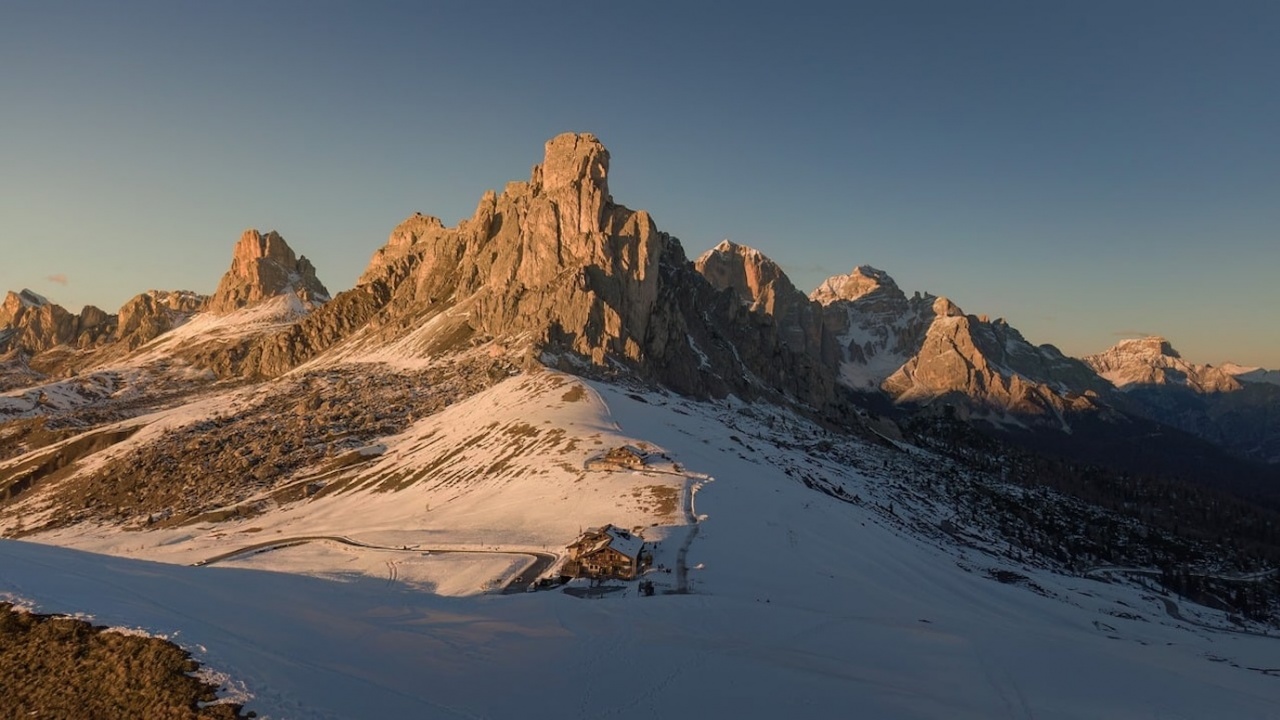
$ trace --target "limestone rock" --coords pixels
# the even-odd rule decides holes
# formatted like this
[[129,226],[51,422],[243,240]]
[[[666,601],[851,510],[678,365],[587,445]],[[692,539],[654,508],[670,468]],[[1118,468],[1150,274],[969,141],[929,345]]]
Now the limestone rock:
[[1146,385],[1178,385],[1199,393],[1227,392],[1240,390],[1240,381],[1225,369],[1208,365],[1199,365],[1186,362],[1165,338],[1155,336],[1123,340],[1108,350],[1082,359],[1117,388]]
[[31,354],[37,354],[62,345],[83,349],[95,347],[109,340],[115,329],[115,317],[94,306],[85,306],[79,314],[72,313],[34,292],[25,289],[20,292],[9,292],[0,306],[0,353],[16,350]]
[[527,182],[510,182],[502,193],[486,192],[472,217],[450,228],[431,216],[415,214],[395,228],[386,246],[376,252],[356,288],[339,295],[288,330],[235,352],[247,372],[274,374],[327,351],[351,354],[394,344],[398,352],[428,356],[492,340],[525,347],[528,356],[580,372],[612,373],[623,369],[693,396],[782,392],[820,407],[831,402],[835,380],[816,358],[782,340],[776,322],[763,322],[730,293],[719,292],[698,273],[676,239],[658,230],[650,215],[614,203],[609,192],[610,155],[601,142],[590,134],[564,134],[550,140]]
[[133,350],[179,325],[196,312],[203,311],[210,297],[187,291],[159,291],[153,290],[138,295],[126,302],[118,311],[118,327],[116,341],[126,350]]
[[833,337],[824,324],[822,306],[807,297],[795,287],[780,266],[757,250],[725,240],[699,257],[695,263],[697,270],[717,289],[730,289],[751,311],[772,317],[784,342],[797,351],[808,353],[834,369],[841,357]]
[[868,266],[857,267],[850,274],[827,279],[810,297],[823,305],[827,329],[836,337],[844,353],[840,376],[847,385],[865,392],[884,391],[896,402],[925,405],[941,400],[959,407],[964,414],[1011,422],[1059,424],[1061,412],[1099,408],[1098,397],[1108,389],[1088,367],[1048,345],[1035,347],[1005,321],[967,315],[949,299],[917,293],[909,299],[886,273]]
[[278,295],[293,294],[308,307],[329,300],[329,293],[316,276],[315,268],[305,256],[298,257],[280,235],[274,231],[263,234],[251,229],[244,232],[234,249],[232,266],[223,277],[207,308],[210,313],[223,314],[254,305]]

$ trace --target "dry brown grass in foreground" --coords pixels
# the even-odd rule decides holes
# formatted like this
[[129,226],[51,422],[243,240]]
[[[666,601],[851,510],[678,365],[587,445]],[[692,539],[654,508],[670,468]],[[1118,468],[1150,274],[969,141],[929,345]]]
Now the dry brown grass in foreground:
[[216,687],[189,675],[199,667],[186,651],[162,639],[111,632],[74,618],[17,612],[10,603],[0,603],[0,705],[6,718],[78,718],[100,720],[143,718],[154,720],[238,720],[246,717],[235,704],[199,705],[215,700]]

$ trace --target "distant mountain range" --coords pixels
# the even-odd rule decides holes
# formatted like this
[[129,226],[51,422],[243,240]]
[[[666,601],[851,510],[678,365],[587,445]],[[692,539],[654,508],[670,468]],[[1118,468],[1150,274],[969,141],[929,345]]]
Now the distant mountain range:
[[425,357],[484,339],[520,346],[526,361],[592,374],[624,372],[696,397],[769,395],[790,398],[838,420],[860,407],[894,418],[948,409],[971,422],[1005,434],[1074,433],[1085,425],[1123,434],[1136,416],[1204,439],[1240,459],[1280,464],[1280,372],[1226,365],[1219,367],[1188,364],[1162,337],[1123,341],[1106,352],[1076,360],[1051,345],[1034,346],[1004,320],[966,314],[945,297],[917,293],[909,298],[885,272],[864,265],[828,279],[806,297],[775,262],[753,249],[725,241],[690,264],[676,238],[658,230],[648,215],[614,203],[607,183],[609,152],[590,135],[563,135],[548,143],[545,159],[529,180],[483,196],[474,216],[451,229],[432,216],[414,215],[398,226],[364,272],[357,287],[331,298],[308,259],[296,256],[280,234],[247,231],[234,248],[232,265],[211,298],[184,291],[141,293],[112,315],[90,305],[74,314],[30,291],[10,292],[0,306],[0,347],[7,370],[3,387],[15,387],[37,377],[58,378],[110,362],[118,363],[197,316],[223,316],[282,297],[293,298],[262,331],[210,343],[196,333],[185,334],[179,354],[220,378],[275,376],[317,357],[362,355],[395,346],[396,352]]

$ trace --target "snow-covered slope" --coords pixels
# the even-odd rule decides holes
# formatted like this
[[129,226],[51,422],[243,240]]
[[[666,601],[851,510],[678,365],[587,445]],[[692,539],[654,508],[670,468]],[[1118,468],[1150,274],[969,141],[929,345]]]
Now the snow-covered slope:
[[[19,596],[45,611],[87,611],[101,622],[160,632],[195,650],[199,660],[241,682],[251,709],[271,718],[590,716],[606,717],[849,716],[884,718],[1277,717],[1276,639],[1213,631],[1170,616],[1180,603],[1137,587],[1053,574],[952,540],[936,526],[951,510],[924,491],[923,469],[939,462],[917,450],[845,443],[837,455],[822,449],[823,433],[790,413],[737,403],[703,403],[550,375],[514,378],[473,399],[469,412],[410,428],[351,476],[351,517],[317,511],[311,525],[289,525],[288,510],[254,519],[268,524],[249,536],[362,529],[388,546],[405,546],[466,523],[494,546],[535,544],[591,517],[591,487],[655,479],[591,478],[553,466],[588,454],[565,454],[569,442],[645,442],[665,458],[653,474],[700,485],[688,508],[699,520],[685,556],[692,593],[637,597],[633,587],[591,602],[553,591],[510,596],[440,597],[395,579],[395,563],[422,551],[382,549],[380,578],[355,572],[321,578],[225,567],[156,564],[22,542],[0,542],[0,591]],[[475,457],[457,454],[460,468],[520,446],[512,471],[474,472],[439,464],[448,480],[403,494],[355,487],[388,481],[390,465],[422,468],[439,459],[434,447],[476,448]],[[152,533],[119,533],[115,552],[153,543]],[[518,418],[540,434],[503,432]],[[671,555],[679,554],[688,536],[671,535]],[[159,558],[168,552],[155,545],[138,553]],[[419,510],[430,492],[441,505]],[[418,521],[417,536],[395,534]],[[466,489],[489,500],[471,503]],[[195,549],[194,539],[168,538]]]
[[[653,541],[673,533],[681,539],[687,520],[679,505],[702,482],[699,475],[684,470],[658,447],[619,431],[597,393],[574,377],[548,371],[514,377],[370,444],[335,453],[241,499],[143,533],[125,532],[120,524],[79,523],[34,535],[37,541],[126,556],[187,564],[202,562],[249,546],[304,537],[330,537],[355,542],[326,550],[286,548],[271,554],[230,560],[244,565],[329,576],[363,574],[385,577],[388,571],[381,547],[496,553],[501,558],[470,557],[469,572],[478,564],[497,569],[477,585],[459,581],[459,562],[396,557],[398,580],[448,594],[474,594],[505,585],[538,554],[558,556],[585,526],[613,525],[640,529]],[[9,515],[8,526],[20,521],[32,528],[60,507],[56,502],[79,477],[96,478],[106,466],[165,438],[165,433],[220,417],[253,417],[272,403],[254,390],[241,390],[134,420],[142,428],[122,441],[80,461],[80,471],[32,495],[22,512]],[[602,470],[591,460],[625,444],[649,451],[643,468]],[[365,372],[388,372],[373,366]]]
[[1220,368],[1242,383],[1264,383],[1276,385],[1280,385],[1280,371],[1263,369],[1259,367],[1246,367],[1231,363],[1224,363]]

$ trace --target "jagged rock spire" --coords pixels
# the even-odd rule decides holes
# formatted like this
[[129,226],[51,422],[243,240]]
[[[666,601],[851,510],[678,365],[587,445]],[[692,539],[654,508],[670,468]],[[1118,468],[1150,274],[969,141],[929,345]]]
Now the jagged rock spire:
[[210,312],[223,314],[254,305],[277,295],[292,293],[305,303],[325,302],[329,299],[329,292],[316,276],[315,268],[305,256],[298,257],[280,235],[274,231],[263,234],[251,229],[244,232],[234,248],[232,266],[223,277],[208,306]]

